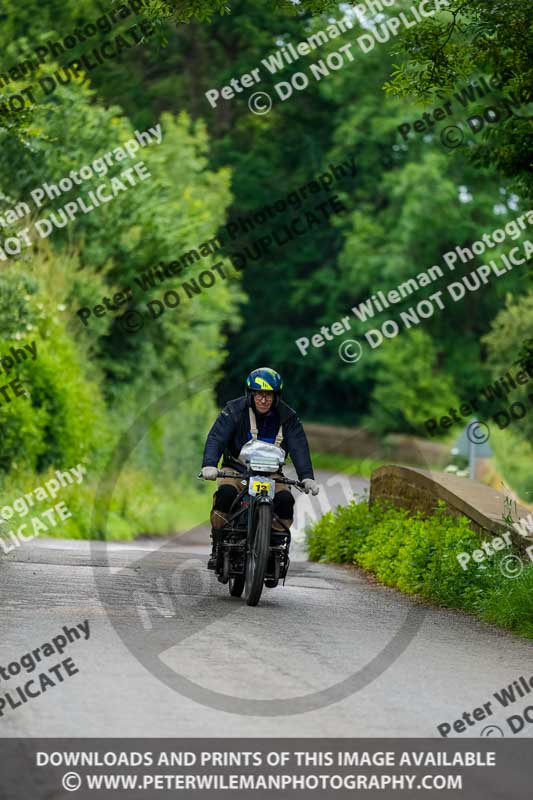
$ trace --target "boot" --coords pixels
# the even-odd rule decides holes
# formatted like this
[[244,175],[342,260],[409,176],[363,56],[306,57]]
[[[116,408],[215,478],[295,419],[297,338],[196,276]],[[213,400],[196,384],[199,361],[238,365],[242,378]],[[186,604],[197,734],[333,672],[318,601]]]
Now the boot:
[[211,554],[208,560],[207,568],[210,570],[214,570],[216,567],[218,540],[218,530],[212,529],[211,533],[211,537],[212,549]]
[[214,509],[211,512],[211,522],[212,528],[211,533],[212,551],[208,561],[207,568],[213,570],[216,568],[217,552],[221,530],[227,523],[229,515]]

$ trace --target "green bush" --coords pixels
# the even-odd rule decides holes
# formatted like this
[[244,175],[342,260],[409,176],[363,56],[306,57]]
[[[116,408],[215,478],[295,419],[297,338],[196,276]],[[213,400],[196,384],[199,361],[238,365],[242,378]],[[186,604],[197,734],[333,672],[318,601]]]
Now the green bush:
[[[0,404],[0,434],[3,442],[0,457],[0,494],[2,507],[53,478],[55,469],[67,470],[81,462],[87,464],[89,474],[82,484],[62,488],[57,501],[64,501],[73,516],[42,534],[50,537],[131,539],[141,533],[162,534],[186,529],[208,520],[210,503],[207,488],[196,480],[206,430],[217,413],[210,388],[181,401],[178,394],[166,413],[150,420],[150,426],[138,439],[116,485],[106,520],[94,526],[93,511],[97,489],[107,464],[123,434],[149,403],[173,385],[182,384],[184,376],[177,370],[168,376],[166,384],[160,380],[145,382],[143,393],[124,383],[120,385],[120,401],[107,409],[104,396],[109,379],[95,355],[99,343],[79,334],[80,321],[72,318],[65,300],[79,280],[79,260],[75,253],[54,254],[45,242],[28,265],[28,278],[19,277],[16,264],[10,264],[0,276],[0,356],[8,354],[10,346],[19,347],[36,341],[38,355],[14,366],[0,384],[19,378],[29,395]],[[93,275],[91,288],[97,298],[106,292],[104,284]],[[36,516],[54,504],[49,497],[35,505]],[[216,327],[213,323],[211,336],[216,337]],[[197,352],[197,363],[205,361]],[[17,318],[13,323],[13,308]]]
[[[61,501],[65,504],[71,515],[67,520],[58,522],[56,526],[42,519],[49,529],[41,534],[45,537],[84,539],[131,540],[142,534],[168,534],[189,529],[201,523],[207,523],[210,505],[208,487],[201,484],[197,490],[176,482],[164,482],[151,478],[143,471],[130,468],[125,469],[120,475],[107,508],[104,498],[99,494],[98,508],[101,513],[106,507],[107,515],[95,514],[95,502],[100,486],[100,475],[95,469],[95,463],[79,461],[63,467],[64,472],[82,462],[87,471],[82,482],[61,487],[53,500],[49,496],[39,501],[33,496],[33,504],[25,517],[16,515],[1,526],[2,532],[15,531],[21,524],[41,515],[45,511]],[[6,481],[1,494],[1,507],[11,505],[20,496],[33,491],[55,477],[54,469],[50,468],[38,475],[29,472],[15,479],[13,475]]]
[[310,559],[357,565],[370,571],[384,584],[431,600],[439,604],[478,613],[485,619],[509,628],[524,636],[533,637],[533,566],[527,565],[520,578],[515,580],[505,577],[500,570],[501,560],[509,553],[505,550],[478,564],[472,561],[464,571],[456,556],[465,551],[470,553],[481,546],[482,538],[471,529],[467,517],[456,518],[446,513],[443,502],[432,516],[426,517],[419,513],[413,514],[378,502],[370,508],[366,502],[354,503],[328,513],[306,532]]
[[366,421],[366,426],[369,430],[381,433],[393,432],[403,430],[417,433],[422,430],[425,420],[446,413],[446,409],[457,404],[457,398],[452,377],[439,368],[439,347],[426,332],[418,328],[407,332],[401,338],[391,341],[376,353],[375,385],[370,400],[371,414]]
[[479,600],[478,609],[482,616],[487,620],[511,629],[526,637],[533,638],[533,568],[529,565],[517,579],[507,579],[500,573],[491,591],[483,595]]

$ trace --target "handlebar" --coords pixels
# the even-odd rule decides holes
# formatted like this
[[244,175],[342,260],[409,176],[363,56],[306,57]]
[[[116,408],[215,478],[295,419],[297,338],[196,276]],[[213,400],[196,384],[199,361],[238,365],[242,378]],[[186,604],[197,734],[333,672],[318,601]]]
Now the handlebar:
[[[273,478],[277,483],[281,483],[292,486],[307,494],[311,491],[304,486],[303,482],[286,478],[283,476],[280,477],[268,476]],[[222,470],[217,470],[217,478],[234,478],[244,480],[248,479],[254,473],[250,471],[246,473],[229,472]],[[200,471],[197,476],[198,479],[203,479],[203,475]]]

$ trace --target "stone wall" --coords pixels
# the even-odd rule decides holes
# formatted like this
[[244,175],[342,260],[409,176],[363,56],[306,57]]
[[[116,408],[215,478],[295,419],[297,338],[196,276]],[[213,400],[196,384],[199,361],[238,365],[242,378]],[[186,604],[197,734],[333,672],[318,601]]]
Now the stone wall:
[[[456,516],[462,515],[468,517],[472,528],[483,535],[488,536],[500,535],[506,531],[511,531],[513,544],[518,551],[523,552],[533,541],[529,541],[517,533],[504,519],[507,509],[504,495],[492,488],[448,473],[425,470],[405,466],[392,465],[379,468],[371,474],[370,505],[379,499],[387,500],[397,507],[405,508],[413,512],[420,511],[425,514],[430,514],[436,510],[438,500],[445,501],[447,513]],[[513,520],[528,516],[530,512],[522,506],[513,507]]]
[[420,438],[397,434],[393,434],[383,438],[370,433],[361,428],[341,427],[311,423],[305,423],[305,429],[312,452],[339,454],[358,459],[371,458],[377,460],[386,460],[399,461],[424,467],[444,467],[452,461],[449,448],[437,442],[429,442]]

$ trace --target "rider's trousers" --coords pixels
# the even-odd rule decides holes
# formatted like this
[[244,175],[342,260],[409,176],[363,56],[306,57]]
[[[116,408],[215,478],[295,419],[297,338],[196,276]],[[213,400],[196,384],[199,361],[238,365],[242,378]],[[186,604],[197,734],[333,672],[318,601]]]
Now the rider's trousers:
[[[235,498],[243,487],[241,480],[236,478],[218,478],[217,483],[219,488],[213,498],[213,507],[211,513],[211,524],[214,529],[220,529],[226,524],[228,513]],[[293,521],[294,498],[289,487],[285,484],[276,482],[273,506],[274,512],[285,525],[289,528]],[[282,526],[277,522],[273,522],[273,530],[283,531]]]

